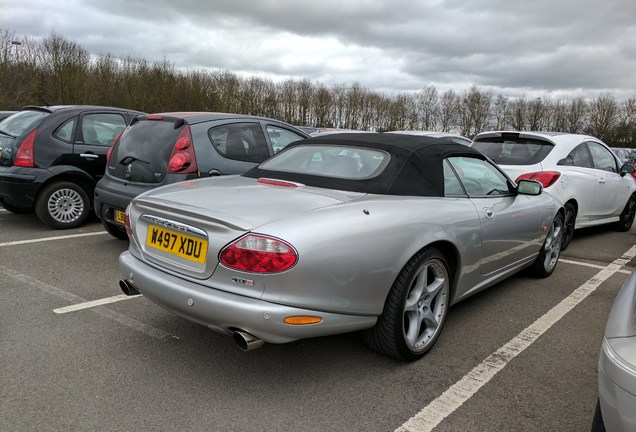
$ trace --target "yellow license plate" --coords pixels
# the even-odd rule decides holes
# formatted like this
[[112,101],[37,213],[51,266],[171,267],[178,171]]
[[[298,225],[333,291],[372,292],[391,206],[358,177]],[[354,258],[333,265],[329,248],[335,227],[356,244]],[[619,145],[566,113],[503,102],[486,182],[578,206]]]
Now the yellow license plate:
[[115,210],[115,222],[122,224],[125,224],[125,214],[124,212],[119,210]]
[[208,244],[207,240],[197,238],[153,225],[149,225],[146,243],[147,246],[163,251],[188,260],[202,264],[205,262],[207,252]]

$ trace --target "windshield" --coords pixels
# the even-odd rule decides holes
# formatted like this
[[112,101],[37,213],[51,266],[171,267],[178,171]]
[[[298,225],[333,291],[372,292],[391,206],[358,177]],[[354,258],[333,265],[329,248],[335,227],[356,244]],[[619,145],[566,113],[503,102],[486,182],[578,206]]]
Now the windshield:
[[259,168],[265,170],[314,175],[346,179],[361,179],[373,177],[380,173],[388,163],[389,155],[382,151],[371,149],[354,147],[332,146],[327,145],[321,146],[312,145],[308,146],[299,145],[287,149],[261,164]]
[[2,131],[4,135],[9,135],[13,137],[17,137],[36,128],[40,123],[43,118],[47,117],[50,113],[42,111],[37,111],[27,110],[25,111],[21,111],[6,118],[0,123],[0,131]]
[[472,147],[478,150],[500,165],[533,165],[541,162],[551,151],[554,147],[551,143],[537,139],[516,137],[518,138],[500,137],[488,137],[474,141]]

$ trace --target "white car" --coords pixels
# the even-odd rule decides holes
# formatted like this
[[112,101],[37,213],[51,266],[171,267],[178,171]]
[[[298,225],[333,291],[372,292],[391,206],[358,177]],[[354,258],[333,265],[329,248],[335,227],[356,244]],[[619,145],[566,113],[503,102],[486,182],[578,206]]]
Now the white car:
[[565,227],[562,248],[566,248],[572,239],[575,229],[611,223],[617,231],[627,231],[631,228],[636,212],[636,180],[629,173],[634,172],[634,167],[621,162],[605,143],[592,136],[565,133],[545,132],[494,131],[481,133],[475,136],[471,146],[482,152],[496,163],[513,179],[533,179],[541,182],[546,192],[556,198],[566,208]]

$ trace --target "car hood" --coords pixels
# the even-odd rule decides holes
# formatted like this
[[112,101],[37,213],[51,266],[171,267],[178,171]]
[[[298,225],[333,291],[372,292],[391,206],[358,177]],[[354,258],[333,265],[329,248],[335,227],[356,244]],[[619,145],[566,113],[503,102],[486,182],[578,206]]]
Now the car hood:
[[182,213],[213,221],[241,231],[248,231],[272,221],[279,221],[290,215],[345,202],[365,196],[365,193],[331,190],[299,185],[295,187],[290,187],[262,184],[256,179],[237,176],[224,176],[220,177],[180,182],[151,190],[137,197],[135,203],[145,206],[171,210],[171,212]]

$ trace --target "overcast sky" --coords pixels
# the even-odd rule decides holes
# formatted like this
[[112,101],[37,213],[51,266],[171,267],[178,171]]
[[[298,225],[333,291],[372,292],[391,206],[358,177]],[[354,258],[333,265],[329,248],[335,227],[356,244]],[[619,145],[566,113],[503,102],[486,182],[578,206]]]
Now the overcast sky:
[[92,54],[109,53],[118,57],[133,56],[152,61],[166,59],[178,67],[190,70],[225,69],[241,75],[266,77],[274,80],[306,78],[329,85],[358,83],[369,89],[389,93],[419,90],[433,84],[440,92],[451,88],[459,93],[473,85],[502,94],[560,98],[583,96],[592,98],[608,92],[619,99],[636,96],[636,0],[244,0],[0,0],[0,28],[33,38],[43,38],[54,32],[81,45]]

